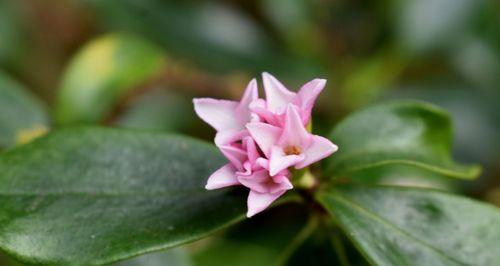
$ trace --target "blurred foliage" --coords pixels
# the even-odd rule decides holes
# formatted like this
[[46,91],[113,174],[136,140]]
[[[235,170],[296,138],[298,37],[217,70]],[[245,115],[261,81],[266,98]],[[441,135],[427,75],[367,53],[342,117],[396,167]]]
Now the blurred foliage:
[[49,129],[49,117],[43,103],[41,102],[19,83],[4,73],[0,72],[0,148],[5,148],[24,143],[39,135],[43,134]]
[[[56,127],[72,124],[104,124],[119,127],[144,128],[173,132],[182,132],[210,139],[214,134],[193,114],[190,98],[197,96],[237,97],[251,77],[265,71],[273,73],[293,89],[313,77],[328,78],[328,83],[315,110],[314,130],[325,134],[348,113],[382,99],[414,98],[432,102],[449,111],[454,122],[454,156],[464,162],[481,162],[484,166],[484,176],[471,183],[443,180],[438,176],[424,177],[412,170],[405,176],[395,176],[388,168],[356,173],[359,182],[372,183],[410,184],[464,192],[500,205],[500,149],[500,84],[500,2],[495,0],[421,0],[359,1],[337,0],[318,1],[290,0],[231,1],[95,0],[24,1],[0,0],[0,146],[3,150],[20,142],[26,142],[50,129],[52,119]],[[213,242],[215,249],[229,243],[236,254],[238,247],[230,237],[225,236]],[[313,237],[312,245],[322,245],[325,239]],[[196,251],[195,259],[204,256],[202,251]],[[155,265],[154,256],[144,265]],[[299,247],[307,254],[308,247]],[[144,262],[139,258],[133,265]],[[53,110],[53,119],[47,110]]]
[[58,124],[92,123],[99,122],[110,113],[122,95],[134,88],[149,78],[160,70],[164,63],[161,52],[150,44],[140,39],[121,34],[104,36],[86,45],[70,64],[63,77],[56,109],[56,120]]

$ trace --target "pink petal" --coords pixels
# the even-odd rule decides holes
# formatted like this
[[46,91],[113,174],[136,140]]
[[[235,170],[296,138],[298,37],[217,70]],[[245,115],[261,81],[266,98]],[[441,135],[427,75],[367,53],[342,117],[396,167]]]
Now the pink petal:
[[227,164],[222,167],[212,174],[209,178],[205,187],[207,190],[211,190],[225,187],[229,186],[238,185],[239,183],[236,177],[235,173],[236,169],[231,164]]
[[243,141],[244,141],[244,148],[246,149],[248,160],[249,161],[252,166],[255,162],[260,156],[257,146],[254,140],[250,137],[246,137]]
[[268,124],[257,122],[252,123],[247,123],[246,127],[253,138],[264,154],[269,158],[271,146],[272,146],[277,142],[282,131],[280,128]]
[[220,147],[221,146],[227,145],[234,142],[241,140],[246,136],[248,136],[248,132],[245,128],[244,130],[226,130],[217,132],[216,136],[214,140],[215,144]]
[[237,171],[236,174],[238,176],[250,176],[252,173],[252,166],[249,161],[245,161],[247,162],[243,163],[243,170],[241,171]]
[[301,161],[305,159],[303,155],[285,155],[283,151],[283,148],[277,146],[273,146],[271,150],[271,156],[269,162],[269,172],[271,176],[275,176],[276,175],[281,171],[291,166],[296,164]]
[[279,126],[279,123],[277,115],[267,108],[267,104],[265,100],[261,99],[257,99],[257,100],[251,103],[249,109],[250,107],[250,110],[261,118],[261,120],[265,121],[270,124],[274,125]]
[[250,103],[257,99],[258,97],[258,88],[256,79],[252,79],[247,86],[243,95],[238,105],[238,110],[244,111],[249,113],[249,109]]
[[289,190],[293,188],[293,186],[289,179],[285,176],[282,176],[281,181],[282,182],[277,183],[276,181],[273,186],[270,187],[270,193],[277,193],[284,190]]
[[308,123],[310,119],[312,109],[316,100],[318,96],[324,88],[326,84],[326,79],[313,79],[307,83],[302,86],[297,95],[298,95],[295,103],[305,112],[302,117],[304,125]]
[[231,163],[237,170],[243,171],[243,164],[246,160],[247,159],[247,155],[245,151],[238,148],[232,146],[226,145],[227,146],[223,146],[219,147],[219,148],[224,155]]
[[302,120],[295,106],[290,103],[287,108],[284,130],[278,142],[281,147],[292,146],[301,147],[309,145],[310,140],[312,135],[307,131],[302,122]]
[[281,83],[273,76],[266,72],[265,71],[262,75],[265,92],[266,96],[267,104],[267,108],[273,112],[276,113],[285,109],[287,104],[292,102],[296,95],[296,93],[290,91]]
[[229,130],[234,130],[243,129],[244,124],[242,122],[235,112],[235,108],[237,107],[238,103],[233,101],[210,99],[212,98],[196,98],[198,99],[193,99],[195,111],[199,117],[218,131]]
[[247,217],[251,217],[267,208],[272,203],[287,191],[282,191],[275,193],[259,193],[254,191],[250,191],[247,202],[248,209],[247,213]]
[[261,158],[258,158],[255,162],[254,168],[255,167],[257,166],[263,168],[267,170],[269,170],[269,160],[265,158],[259,157]]
[[303,151],[303,155],[306,156],[304,160],[296,164],[295,167],[297,169],[303,168],[309,165],[327,157],[338,150],[338,147],[329,140],[323,137],[314,135],[311,142],[310,146]]
[[261,171],[256,171],[249,176],[238,176],[238,182],[254,191],[261,193],[268,193],[270,190],[269,185],[269,181],[273,182],[272,181],[267,170],[259,170]]

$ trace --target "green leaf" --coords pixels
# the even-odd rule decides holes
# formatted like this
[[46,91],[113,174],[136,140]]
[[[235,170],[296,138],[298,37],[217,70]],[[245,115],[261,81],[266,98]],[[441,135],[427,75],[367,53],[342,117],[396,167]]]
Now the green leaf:
[[147,129],[156,129],[168,132],[184,132],[195,124],[198,120],[193,111],[192,99],[172,92],[168,92],[166,88],[155,88],[142,95],[133,100],[120,117],[119,116],[114,124],[121,127]]
[[317,197],[320,202],[335,219],[349,237],[372,264],[377,265],[494,265],[500,261],[500,227],[500,211],[495,207],[451,194],[425,189],[394,187],[363,187],[349,186],[332,188],[319,193]]
[[84,46],[71,62],[64,74],[61,88],[58,96],[56,110],[56,121],[60,124],[91,123],[99,122],[108,116],[116,103],[123,95],[157,74],[164,65],[164,56],[160,49],[140,38],[123,34],[109,34],[96,39]]
[[4,73],[0,71],[0,148],[4,148],[14,146],[15,144],[27,142],[37,136],[46,132],[49,126],[49,119],[44,105],[39,100],[20,84],[8,76]]
[[221,265],[242,266],[267,265],[283,265],[285,261],[295,249],[297,245],[302,244],[295,239],[305,229],[309,214],[303,205],[296,204],[288,204],[277,207],[271,211],[264,212],[228,230],[223,236],[212,239],[207,239],[210,243],[200,243],[202,247],[194,253],[193,260],[195,266],[217,266]]
[[204,187],[207,177],[226,161],[212,145],[186,137],[147,132],[97,128],[77,128],[56,131],[31,143],[9,151],[0,156],[0,249],[28,263],[51,265],[101,265],[149,252],[172,247],[199,239],[213,232],[243,219],[246,211],[245,196],[233,190],[206,191]]
[[454,162],[451,156],[451,123],[447,114],[442,110],[429,104],[413,101],[395,101],[366,108],[351,115],[339,124],[328,137],[339,146],[339,151],[327,160],[327,172],[335,176],[342,176],[357,171],[380,167],[389,167],[397,165],[407,165],[420,168],[446,176],[472,180],[480,174],[480,166],[466,166]]
[[114,266],[175,266],[190,266],[192,265],[190,261],[189,255],[184,249],[180,248],[175,248],[177,249],[173,249],[163,252],[158,252],[142,256],[129,260],[121,262]]

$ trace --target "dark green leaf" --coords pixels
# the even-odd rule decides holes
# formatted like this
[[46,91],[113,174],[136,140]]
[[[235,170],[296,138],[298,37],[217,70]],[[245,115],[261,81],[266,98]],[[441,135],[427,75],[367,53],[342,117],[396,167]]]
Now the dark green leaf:
[[339,151],[327,160],[327,171],[335,176],[340,176],[357,171],[378,167],[390,167],[394,165],[407,165],[420,168],[447,176],[466,179],[472,179],[479,175],[481,169],[477,166],[466,166],[455,163],[451,157],[451,125],[449,117],[443,110],[428,104],[412,101],[396,101],[382,104],[364,109],[353,114],[339,124],[328,137],[339,146]]
[[424,189],[395,187],[358,187],[353,186],[332,188],[321,192],[316,196],[320,202],[334,218],[369,261],[376,265],[496,265],[500,259],[500,211],[492,206],[465,198],[437,191]]
[[96,128],[77,128],[56,131],[27,145],[11,150],[0,156],[0,248],[21,260],[31,263],[50,265],[101,265],[145,253],[175,246],[201,238],[221,228],[243,219],[246,211],[245,196],[229,190],[205,191],[204,185],[208,176],[226,161],[212,145],[185,137],[146,132]]
[[276,208],[271,212],[267,211],[248,220],[232,228],[222,236],[214,239],[206,239],[211,241],[195,252],[193,258],[194,265],[199,266],[219,266],[223,265],[238,266],[271,265],[279,265],[283,264],[293,250],[299,243],[294,241],[306,225],[309,215],[303,207],[297,204],[288,204]]
[[158,73],[164,65],[164,57],[161,51],[157,47],[137,37],[123,34],[109,34],[94,40],[87,44],[75,57],[64,74],[61,89],[57,98],[56,119],[59,124],[90,123],[98,122],[107,117],[115,104],[124,94]]
[[45,107],[38,99],[30,93],[21,85],[4,73],[0,71],[0,148],[9,147],[19,143],[23,143],[31,140],[31,138],[46,132],[49,126],[49,119]]

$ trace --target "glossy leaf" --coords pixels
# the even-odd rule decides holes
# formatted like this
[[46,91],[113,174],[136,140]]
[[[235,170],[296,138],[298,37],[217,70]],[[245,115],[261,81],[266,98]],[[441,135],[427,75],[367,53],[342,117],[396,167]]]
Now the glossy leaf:
[[0,156],[0,249],[26,262],[47,265],[101,265],[149,252],[172,247],[201,238],[223,227],[243,219],[246,211],[245,195],[232,190],[206,191],[204,187],[207,177],[226,161],[212,145],[185,137],[146,132],[96,128],[77,128],[56,131],[31,143],[9,151]]
[[334,218],[369,261],[376,265],[495,265],[500,259],[500,227],[500,210],[490,205],[454,195],[425,189],[394,187],[358,187],[353,186],[332,188],[321,192],[316,196],[320,202]]
[[24,143],[36,136],[44,133],[48,130],[49,124],[49,119],[44,105],[24,87],[4,73],[0,71],[0,148],[11,147],[18,143]]
[[57,100],[56,119],[59,124],[92,123],[101,121],[107,117],[117,102],[124,94],[157,74],[164,64],[164,56],[160,49],[140,38],[123,34],[109,34],[94,40],[84,46],[71,62],[64,74],[61,88]]
[[327,160],[328,173],[338,176],[346,175],[357,171],[380,167],[390,167],[396,165],[407,165],[420,168],[446,176],[467,179],[472,179],[479,175],[481,169],[477,166],[467,166],[455,163],[451,157],[451,123],[447,114],[442,110],[429,104],[413,101],[395,101],[366,108],[351,115],[337,125],[328,137],[339,146],[339,151]]

